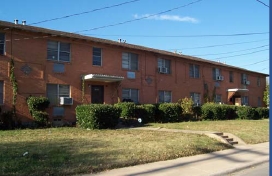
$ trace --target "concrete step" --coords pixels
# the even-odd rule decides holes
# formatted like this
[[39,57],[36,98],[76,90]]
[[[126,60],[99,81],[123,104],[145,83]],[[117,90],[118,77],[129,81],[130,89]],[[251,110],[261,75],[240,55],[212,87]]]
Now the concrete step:
[[236,141],[230,141],[229,143],[232,145],[238,144],[238,142]]
[[226,139],[228,142],[232,142],[233,140],[233,138],[226,138]]
[[219,136],[222,136],[224,134],[221,132],[215,132],[217,133],[213,133]]
[[236,141],[235,142],[233,138],[230,138],[226,135],[223,134],[225,133],[219,132],[215,133],[213,134],[215,134],[226,140],[229,144],[234,145],[239,143]]

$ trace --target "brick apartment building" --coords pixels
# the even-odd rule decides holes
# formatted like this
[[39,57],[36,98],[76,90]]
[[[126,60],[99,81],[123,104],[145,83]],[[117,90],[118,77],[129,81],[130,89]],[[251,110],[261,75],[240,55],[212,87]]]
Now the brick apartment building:
[[12,106],[12,85],[10,79],[10,59],[14,58],[14,71],[18,86],[18,93],[16,105],[17,115],[24,123],[32,121],[25,99],[30,96],[46,96],[51,100],[49,111],[51,121],[56,121],[73,123],[76,121],[75,114],[75,107],[83,103],[104,103],[111,104],[116,103],[120,100],[131,100],[137,103],[176,102],[183,97],[192,97],[196,104],[203,104],[209,96],[212,100],[226,104],[247,105],[255,107],[265,106],[262,100],[266,84],[266,74],[251,71],[222,63],[210,61],[198,58],[126,43],[119,41],[114,41],[84,36],[75,34],[8,22],[0,21],[0,103],[3,110],[9,110]]

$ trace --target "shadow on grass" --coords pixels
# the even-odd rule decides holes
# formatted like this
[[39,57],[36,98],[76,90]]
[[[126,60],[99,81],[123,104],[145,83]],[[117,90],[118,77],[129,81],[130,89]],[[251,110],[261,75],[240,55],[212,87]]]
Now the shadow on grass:
[[[227,160],[235,165],[235,164],[242,163],[250,162],[252,159],[239,158],[235,155],[243,153],[254,155],[255,157],[268,156],[269,156],[269,152],[262,152],[251,149],[234,148],[228,154],[224,153],[216,152],[209,153],[198,158],[192,158],[188,160],[180,160],[178,161],[165,164],[165,166],[159,165],[159,167],[153,166],[155,167],[149,166],[150,169],[146,169],[146,171],[138,171],[132,172],[129,174],[121,174],[124,176],[134,176],[147,175],[151,174],[154,175],[158,174],[163,171],[180,167],[193,164],[198,165],[203,164],[203,162],[208,162],[215,159],[219,158],[225,160]],[[201,148],[197,148],[200,150],[205,150],[202,152],[210,152],[205,149]]]
[[100,148],[107,148],[108,143],[104,141],[94,140],[90,142],[82,139],[66,139],[68,140],[48,141],[26,142],[22,142],[2,143],[0,147],[0,162],[1,170],[0,175],[69,175],[73,175],[83,173],[91,173],[103,170],[112,168],[118,162],[112,155],[113,151],[115,155],[122,152],[112,149],[108,153],[107,150],[100,150]]

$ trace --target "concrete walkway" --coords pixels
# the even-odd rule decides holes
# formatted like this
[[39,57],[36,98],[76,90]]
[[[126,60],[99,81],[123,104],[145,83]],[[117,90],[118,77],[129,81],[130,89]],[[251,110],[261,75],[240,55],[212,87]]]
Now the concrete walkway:
[[248,168],[252,166],[260,164],[269,161],[269,142],[251,145],[240,145],[233,149],[231,149],[205,154],[188,157],[184,157],[172,160],[151,163],[111,170],[92,175],[101,176],[173,176],[180,176],[178,175],[187,176],[213,176],[218,175],[222,176],[227,175],[236,171]]

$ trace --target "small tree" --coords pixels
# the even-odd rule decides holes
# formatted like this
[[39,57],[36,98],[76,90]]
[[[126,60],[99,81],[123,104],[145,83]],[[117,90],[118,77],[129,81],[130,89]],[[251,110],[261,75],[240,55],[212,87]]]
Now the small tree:
[[266,85],[266,90],[265,88],[263,100],[267,107],[269,106],[269,85]]

